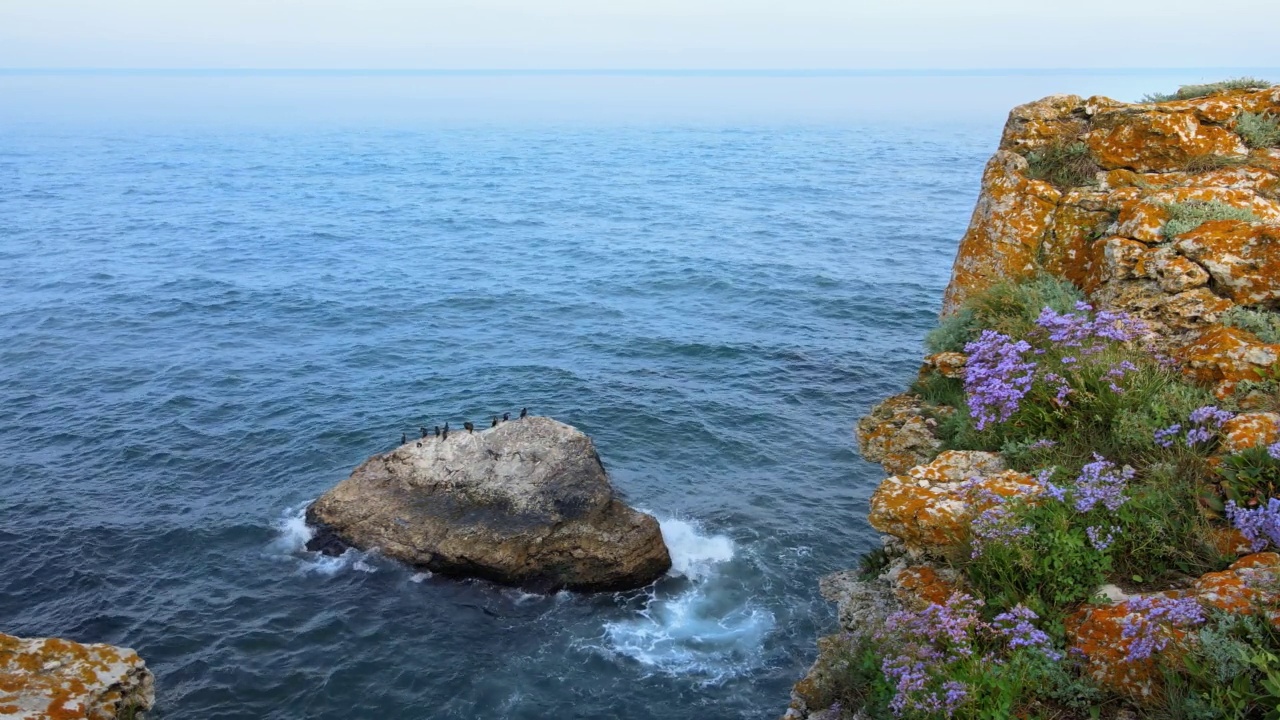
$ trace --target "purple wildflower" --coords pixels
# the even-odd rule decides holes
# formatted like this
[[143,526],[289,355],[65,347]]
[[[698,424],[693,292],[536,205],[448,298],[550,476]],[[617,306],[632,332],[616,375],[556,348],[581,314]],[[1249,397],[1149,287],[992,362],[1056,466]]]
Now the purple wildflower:
[[1157,430],[1154,434],[1154,438],[1157,445],[1166,448],[1172,447],[1174,443],[1174,439],[1182,430],[1182,424],[1175,424],[1163,429]]
[[1144,660],[1168,646],[1172,640],[1170,628],[1202,624],[1206,620],[1202,609],[1194,597],[1172,598],[1160,596],[1135,597],[1127,602],[1129,613],[1121,622],[1122,637],[1131,640],[1127,655],[1129,662]]
[[1008,640],[1008,646],[1011,651],[1024,647],[1038,649],[1055,662],[1061,659],[1061,654],[1052,649],[1052,644],[1048,635],[1033,625],[1031,621],[1039,619],[1035,612],[1020,604],[1008,612],[997,615],[993,620],[993,627]]
[[1234,414],[1228,411],[1219,409],[1215,406],[1204,406],[1192,412],[1189,417],[1190,422],[1194,424],[1209,427],[1220,428],[1234,417]]
[[1077,358],[1070,356],[1065,356],[1061,358],[1060,362],[1065,365],[1073,364],[1077,362]]
[[1105,552],[1114,541],[1116,534],[1120,531],[1120,527],[1112,525],[1108,530],[1105,536],[1102,535],[1103,528],[1096,526],[1088,526],[1086,529],[1086,534],[1092,546],[1100,552]]
[[1078,512],[1089,512],[1101,503],[1109,510],[1115,511],[1128,500],[1124,493],[1127,482],[1135,476],[1134,468],[1126,466],[1121,469],[1095,452],[1093,462],[1085,465],[1075,482],[1075,507]]
[[972,557],[977,558],[988,543],[999,541],[1006,541],[1030,535],[1034,529],[1028,524],[1016,524],[1017,517],[1014,507],[1010,507],[1010,498],[1004,496],[980,485],[982,477],[969,479],[960,485],[960,489],[967,501],[972,505],[982,505],[986,507],[972,519],[970,527],[972,539]]
[[[1030,445],[1028,449],[1033,450],[1054,448],[1058,443],[1051,439],[1045,438],[1036,441]],[[1276,447],[1280,447],[1280,443],[1277,443]]]
[[1280,460],[1280,442],[1275,443],[1267,447],[1267,451],[1270,457],[1276,460]]
[[1056,471],[1056,467],[1043,469],[1036,474],[1036,481],[1041,487],[1044,494],[1053,499],[1060,502],[1065,502],[1066,496],[1066,490],[1056,485],[1051,482],[1052,478]]
[[[1048,307],[1043,308],[1036,324],[1048,331],[1048,340],[1066,347],[1084,347],[1086,340],[1110,340],[1118,342],[1130,342],[1146,334],[1146,324],[1122,312],[1101,311],[1091,319],[1088,314],[1094,309],[1091,305],[1081,302],[1075,308],[1077,312],[1060,314]],[[1102,345],[1094,344],[1085,349],[1085,354],[1095,354],[1103,349]]]
[[1266,548],[1269,543],[1280,547],[1280,498],[1271,497],[1267,505],[1249,509],[1241,508],[1233,501],[1229,501],[1226,506],[1226,518],[1249,540],[1253,551],[1257,552]]
[[1036,367],[1036,363],[1023,357],[1032,347],[1025,341],[1016,341],[1005,335],[986,329],[977,340],[966,345],[965,350],[969,357],[965,370],[964,385],[973,417],[977,420],[976,427],[980,431],[990,424],[1006,421],[1018,408],[1020,402],[1030,389]]

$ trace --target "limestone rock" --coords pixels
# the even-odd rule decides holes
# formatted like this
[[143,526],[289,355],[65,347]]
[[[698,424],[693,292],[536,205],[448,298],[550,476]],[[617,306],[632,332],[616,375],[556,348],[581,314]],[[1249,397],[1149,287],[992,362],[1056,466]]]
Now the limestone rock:
[[[1204,608],[1214,608],[1237,613],[1264,612],[1273,623],[1280,619],[1280,597],[1266,588],[1275,588],[1274,581],[1280,574],[1280,555],[1268,552],[1249,555],[1238,560],[1225,571],[1207,573],[1196,580],[1189,589],[1137,595],[1109,605],[1085,605],[1066,619],[1067,636],[1073,650],[1085,659],[1086,669],[1096,682],[1114,691],[1138,697],[1150,697],[1161,682],[1158,660],[1155,656],[1141,660],[1129,660],[1127,656],[1132,640],[1123,636],[1123,624],[1132,616],[1144,612],[1132,604],[1136,598],[1192,598]],[[1172,641],[1163,653],[1181,653],[1180,643],[1192,640],[1187,628],[1168,627],[1164,629]]]
[[1238,453],[1250,448],[1269,445],[1280,440],[1280,414],[1272,412],[1248,412],[1238,414],[1224,424],[1221,430],[1222,435],[1221,450],[1228,454]]
[[999,280],[1025,278],[1036,273],[1039,247],[1053,221],[1054,213],[1063,193],[1048,183],[1027,177],[1027,160],[1019,154],[1000,149],[989,162],[983,175],[981,191],[967,232],[961,241],[953,267],[951,280],[944,298],[944,312],[953,309],[970,294]]
[[17,720],[62,720],[76,718],[87,720],[132,720],[139,717],[154,705],[154,677],[134,650],[102,644],[84,644],[57,638],[26,639],[0,634],[0,716]]
[[1189,375],[1200,382],[1216,386],[1216,393],[1221,397],[1232,391],[1237,383],[1243,380],[1259,380],[1262,371],[1274,366],[1280,359],[1280,345],[1262,343],[1256,336],[1242,329],[1219,326],[1209,328],[1179,352],[1179,357]]
[[1280,224],[1266,224],[1224,220],[1205,223],[1198,228],[1180,236],[1175,245],[1180,252],[1204,266],[1221,292],[1240,305],[1273,304],[1280,302]]
[[[953,553],[964,539],[967,526],[974,515],[986,508],[981,503],[970,499],[971,494],[979,496],[987,491],[1006,497],[1037,494],[1042,489],[1031,476],[1006,470],[999,454],[979,451],[945,451],[929,464],[915,467],[904,474],[891,477],[882,482],[870,501],[869,522],[875,529],[901,539],[911,556],[947,556]],[[967,491],[961,484],[975,480],[975,486]]]
[[1193,113],[1151,112],[1137,112],[1122,110],[1098,114],[1093,119],[1094,129],[1085,135],[1085,140],[1098,162],[1105,168],[1126,168],[1141,172],[1164,172],[1182,169],[1194,158],[1209,156],[1245,156],[1249,150],[1236,135],[1221,127],[1204,124]]
[[880,463],[889,473],[902,473],[914,466],[933,459],[941,445],[935,434],[936,421],[927,414],[925,405],[919,397],[908,393],[891,397],[874,407],[868,415],[859,420],[855,433],[862,456],[869,461]]
[[472,433],[454,431],[445,441],[432,437],[412,441],[388,453],[372,457],[308,508],[307,521],[320,529],[318,542],[330,534],[359,549],[378,549],[383,555],[442,574],[479,577],[501,583],[547,590],[562,588],[587,591],[621,590],[643,586],[663,575],[672,564],[655,518],[633,510],[616,497],[590,438],[576,429],[546,417],[530,417]]

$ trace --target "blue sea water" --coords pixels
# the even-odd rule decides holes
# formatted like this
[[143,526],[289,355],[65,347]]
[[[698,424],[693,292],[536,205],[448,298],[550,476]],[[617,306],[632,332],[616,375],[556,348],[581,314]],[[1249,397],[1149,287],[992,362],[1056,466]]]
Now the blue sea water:
[[[293,113],[250,78],[14,78],[0,78],[0,92],[19,102],[0,114],[0,632],[116,643],[138,649],[158,676],[158,718],[775,718],[834,619],[815,587],[822,573],[850,566],[878,541],[864,514],[881,471],[856,457],[850,427],[863,411],[910,380],[1007,106],[1003,97],[961,111],[935,107],[905,123],[866,109],[847,79],[823,80],[798,94],[810,102],[769,113],[786,78],[747,103],[634,121],[592,113],[600,95],[564,90],[552,114],[510,95],[454,97],[448,81],[411,79],[395,99],[351,109],[322,90],[359,79],[275,80],[310,83]],[[546,596],[421,574],[369,553],[327,559],[305,552],[301,508],[371,454],[389,449],[420,426],[487,418],[526,406],[589,432],[626,499],[660,518],[676,567],[654,587],[632,593]]]

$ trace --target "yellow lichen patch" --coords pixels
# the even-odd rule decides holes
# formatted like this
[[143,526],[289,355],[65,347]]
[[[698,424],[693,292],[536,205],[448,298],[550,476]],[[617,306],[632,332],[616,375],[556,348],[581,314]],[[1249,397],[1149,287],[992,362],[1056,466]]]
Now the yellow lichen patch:
[[1141,172],[1166,172],[1184,169],[1192,158],[1208,156],[1246,156],[1249,150],[1236,135],[1220,127],[1201,124],[1194,113],[1118,111],[1095,116],[1094,127],[1084,138],[1095,158],[1104,169],[1126,168]]
[[1062,193],[1049,184],[1026,177],[1027,160],[1015,153],[1001,150],[989,162],[984,173],[981,192],[967,231],[961,242],[953,267],[952,277],[944,299],[944,312],[953,309],[970,294],[1004,279],[1016,279],[1033,276],[1037,269],[1037,258],[1041,243],[1052,223],[1055,209]]
[[1081,286],[1090,294],[1106,282],[1129,280],[1142,277],[1142,271],[1145,267],[1143,260],[1148,251],[1147,246],[1142,243],[1122,237],[1110,237],[1094,242],[1090,248],[1088,265],[1089,271]]
[[1214,326],[1200,334],[1195,340],[1183,348],[1178,355],[1187,373],[1201,383],[1215,385],[1215,390],[1219,397],[1226,397],[1241,380],[1256,380],[1260,378],[1260,371],[1272,367],[1280,358],[1280,345],[1264,344],[1249,332],[1236,328]]
[[926,415],[924,406],[920,398],[911,394],[902,394],[890,398],[873,408],[869,414],[859,420],[855,432],[861,454],[867,460],[880,463],[888,472],[897,474],[907,472],[910,468],[930,460],[937,454],[940,442],[933,433],[937,422]]
[[1261,219],[1280,221],[1280,204],[1259,195],[1251,189],[1222,187],[1182,186],[1155,191],[1145,195],[1140,199],[1122,204],[1117,221],[1116,234],[1145,242],[1160,242],[1166,240],[1163,229],[1170,216],[1169,206],[1174,204],[1214,202],[1252,212]]
[[1223,426],[1221,448],[1224,453],[1231,454],[1262,445],[1269,445],[1280,440],[1280,414],[1269,412],[1245,412],[1237,415]]
[[[1216,528],[1210,532],[1211,541],[1215,550],[1224,556],[1239,556],[1249,554],[1252,550],[1251,541],[1241,532],[1235,528]],[[1220,458],[1212,458],[1211,460],[1220,460]]]
[[[902,539],[908,551],[914,555],[947,556],[954,553],[965,539],[968,525],[973,515],[987,508],[987,501],[980,499],[989,493],[1007,497],[1034,495],[1042,490],[1031,476],[1006,470],[998,454],[972,451],[948,451],[942,453],[931,463],[913,468],[905,474],[893,476],[882,482],[870,502],[869,522],[876,529]],[[975,485],[967,489],[961,485],[971,479]]]
[[1272,551],[1248,555],[1236,561],[1225,571],[1208,573],[1198,578],[1193,589],[1201,603],[1230,612],[1241,613],[1252,612],[1261,608],[1275,607],[1280,601],[1276,583],[1280,578],[1280,555]]
[[1040,261],[1044,269],[1050,273],[1066,278],[1076,284],[1083,286],[1090,272],[1090,245],[1111,222],[1111,213],[1099,210],[1090,210],[1064,199],[1054,216],[1051,230],[1044,239],[1040,255]]
[[963,377],[965,367],[967,363],[967,356],[958,352],[942,352],[926,357],[925,361],[926,365],[932,368],[945,377],[955,379]]
[[1250,112],[1259,113],[1280,109],[1280,92],[1275,87],[1261,90],[1233,90],[1216,93],[1206,97],[1163,102],[1158,107],[1163,110],[1177,112],[1192,112],[1202,121],[1210,123],[1221,124],[1229,122],[1241,112]]
[[907,606],[918,609],[934,604],[940,605],[945,604],[947,600],[957,588],[955,582],[944,578],[931,565],[914,565],[901,570],[894,579],[895,595]]
[[38,639],[26,640],[0,634],[0,707],[16,707],[17,711],[9,714],[25,720],[113,720],[128,708],[149,709],[153,701],[152,678],[141,659],[131,650],[104,645],[87,645],[59,639]]
[[1269,303],[1280,299],[1280,224],[1267,224],[1225,220],[1206,222],[1199,227],[1180,236],[1175,245],[1179,251],[1202,265],[1212,276],[1220,292],[1239,304],[1246,305]]
[[1073,116],[1082,106],[1082,98],[1074,95],[1053,95],[1040,100],[1015,107],[1010,113],[1002,135],[1001,148],[1020,151],[1036,149],[1051,144],[1064,142],[1079,135],[1083,128],[1083,121]]

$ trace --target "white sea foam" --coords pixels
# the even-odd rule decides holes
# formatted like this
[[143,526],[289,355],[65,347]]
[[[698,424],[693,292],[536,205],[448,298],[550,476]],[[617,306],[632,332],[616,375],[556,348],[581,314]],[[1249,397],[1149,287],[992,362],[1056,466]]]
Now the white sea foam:
[[726,536],[702,534],[698,528],[689,522],[676,519],[659,520],[664,541],[670,553],[672,562],[671,573],[696,581],[703,580],[710,576],[717,565],[733,559],[735,549],[733,541]]
[[733,541],[725,536],[707,534],[695,524],[684,520],[666,519],[659,522],[672,557],[672,575],[685,577],[690,583],[675,594],[664,594],[660,586],[636,617],[605,623],[601,651],[628,658],[664,674],[702,676],[705,682],[713,683],[738,674],[760,663],[765,639],[774,626],[774,614],[755,603],[753,595],[741,579],[730,576],[725,570],[737,551]]
[[330,556],[306,550],[306,543],[314,537],[315,531],[306,523],[305,512],[310,500],[298,506],[287,508],[273,524],[278,534],[271,544],[272,550],[280,555],[289,557],[299,562],[299,570],[304,573],[326,575],[333,575],[349,567],[366,572],[375,572],[376,568],[364,562],[365,554],[353,549],[348,549],[339,556]]

